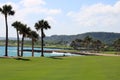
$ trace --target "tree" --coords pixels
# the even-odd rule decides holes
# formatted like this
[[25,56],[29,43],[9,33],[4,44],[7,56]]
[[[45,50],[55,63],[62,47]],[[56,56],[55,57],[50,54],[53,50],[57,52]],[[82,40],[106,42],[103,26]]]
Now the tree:
[[99,40],[95,40],[95,42],[94,40],[92,44],[94,49],[94,50],[99,51],[101,51],[99,50],[103,47],[103,43]]
[[74,47],[72,48],[77,49],[76,42],[74,41],[72,41],[70,45],[70,47]]
[[23,56],[23,51],[24,39],[26,37],[29,35],[29,31],[31,31],[29,27],[26,26],[28,25],[22,24],[20,28],[20,34],[22,34],[22,38],[21,47],[21,56]]
[[120,51],[120,37],[119,39],[115,40],[113,44],[115,49],[118,51]]
[[8,15],[14,15],[16,13],[12,10],[12,6],[10,5],[4,5],[1,9],[0,7],[0,11],[5,17],[6,30],[6,38],[5,51],[5,56],[8,56],[8,24],[7,19]]
[[88,36],[87,35],[84,39],[84,46],[89,50],[90,47],[92,42],[92,38]]
[[43,38],[45,37],[44,28],[46,30],[51,28],[47,21],[43,20],[38,21],[36,24],[35,22],[35,27],[38,32],[40,29],[41,33],[41,56],[44,57],[43,50],[44,42]]
[[20,28],[22,25],[22,23],[17,21],[13,23],[12,26],[16,29],[17,35],[17,56],[20,56],[19,49],[19,32]]
[[82,48],[83,46],[83,40],[79,39],[75,39],[75,40],[71,42],[70,46],[77,50],[78,49]]
[[34,31],[30,31],[30,35],[28,35],[30,39],[31,37],[32,41],[32,58],[34,55],[34,42],[38,40],[39,39],[39,35]]

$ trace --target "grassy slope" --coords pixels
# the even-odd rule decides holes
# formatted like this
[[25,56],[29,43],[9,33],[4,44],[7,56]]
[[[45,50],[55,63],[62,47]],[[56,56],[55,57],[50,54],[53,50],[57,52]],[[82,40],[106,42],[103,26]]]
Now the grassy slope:
[[12,59],[8,59],[0,58],[0,80],[120,80],[120,57],[112,57],[94,56],[83,56],[81,57],[76,57],[58,58],[29,58],[20,60]]

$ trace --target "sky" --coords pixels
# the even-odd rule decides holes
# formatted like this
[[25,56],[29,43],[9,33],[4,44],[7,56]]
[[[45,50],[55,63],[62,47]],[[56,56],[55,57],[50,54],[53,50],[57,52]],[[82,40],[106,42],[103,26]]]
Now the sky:
[[[35,30],[34,26],[37,21],[42,20],[42,19],[47,20],[51,27],[51,29],[45,31],[45,32],[47,36],[56,35],[74,35],[89,32],[113,32],[120,33],[120,10],[120,0],[0,0],[0,7],[1,7],[6,4],[8,5],[12,5],[13,9],[14,11],[15,9],[15,15],[13,16],[8,16],[9,32],[9,37],[16,37],[16,31],[11,25],[13,22],[18,21],[19,21],[25,24],[33,30]],[[0,37],[5,37],[5,24],[4,15],[0,14]]]

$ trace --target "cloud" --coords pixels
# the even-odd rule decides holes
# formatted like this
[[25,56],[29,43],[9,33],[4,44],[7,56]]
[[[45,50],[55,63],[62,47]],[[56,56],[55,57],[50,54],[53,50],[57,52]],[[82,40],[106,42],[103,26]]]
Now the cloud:
[[20,4],[24,6],[25,7],[32,7],[36,6],[45,5],[47,3],[43,0],[21,0]]
[[[51,8],[48,8],[46,4],[48,4],[43,0],[20,0],[20,1],[16,3],[14,2],[12,2],[0,3],[0,7],[1,7],[6,4],[8,4],[12,5],[13,9],[14,11],[15,9],[15,15],[11,17],[8,18],[9,26],[10,29],[9,30],[10,33],[14,33],[15,31],[12,27],[11,29],[11,24],[17,20],[17,21],[21,21],[23,23],[27,24],[28,26],[32,26],[31,28],[33,29],[35,22],[41,19],[45,19],[49,21],[51,25],[51,26],[55,24],[56,22],[55,18],[54,18],[55,16],[60,14],[62,12],[61,9],[57,9],[53,8],[55,9]],[[1,14],[0,16],[0,21],[1,19],[0,26],[1,24],[4,28],[4,18]],[[5,32],[0,33],[3,35],[1,36],[5,36]],[[13,34],[10,34],[10,36],[13,36]]]
[[51,24],[49,25],[53,25],[57,23],[55,19],[53,17],[49,16],[48,16],[44,19],[46,20]]
[[92,5],[90,6],[82,7],[79,12],[76,12],[72,11],[67,14],[67,16],[71,17],[73,21],[79,25],[79,26],[84,27],[97,27],[95,26],[102,27],[111,27],[120,26],[119,22],[120,20],[120,1],[117,2],[113,5],[106,5],[101,3]]
[[[53,15],[60,14],[61,13],[61,9],[50,9],[49,11],[48,9],[48,14]],[[47,13],[47,12],[46,11],[46,13]]]
[[24,22],[31,23],[29,22],[30,16],[31,18],[34,14],[35,17],[39,15],[41,15],[43,18],[47,16],[51,17],[52,20],[53,18],[52,17],[61,13],[62,12],[61,9],[57,9],[47,8],[45,6],[41,6],[46,4],[47,3],[43,0],[21,0],[21,1],[17,3],[13,2],[0,3],[0,7],[1,7],[5,4],[9,4],[12,5],[12,6],[15,11],[14,19],[9,20],[12,21],[18,20]]

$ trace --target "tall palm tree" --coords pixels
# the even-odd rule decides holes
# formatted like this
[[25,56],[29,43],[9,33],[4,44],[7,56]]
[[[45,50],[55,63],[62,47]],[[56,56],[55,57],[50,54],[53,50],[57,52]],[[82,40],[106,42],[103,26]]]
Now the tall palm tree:
[[38,40],[39,39],[39,35],[35,32],[37,31],[30,31],[30,35],[27,36],[32,39],[32,58],[34,55],[34,42]]
[[85,47],[89,50],[92,40],[93,39],[89,36],[86,36],[84,39],[84,43]]
[[20,28],[20,33],[22,36],[21,49],[21,56],[23,56],[23,51],[24,39],[26,37],[29,35],[29,31],[31,31],[29,26],[28,28],[27,25],[23,24],[22,24]]
[[51,28],[47,21],[43,20],[38,21],[36,24],[35,22],[35,27],[38,32],[40,29],[41,33],[41,56],[44,57],[43,50],[44,42],[43,38],[45,37],[44,30],[45,29],[46,30]]
[[13,23],[12,26],[16,29],[17,35],[17,56],[20,56],[19,49],[19,31],[22,24],[23,23],[17,21]]
[[10,5],[4,5],[1,9],[0,7],[0,11],[5,17],[6,30],[6,38],[5,51],[5,56],[8,56],[8,24],[7,19],[8,15],[14,15],[15,13],[13,9],[12,11],[12,6]]

